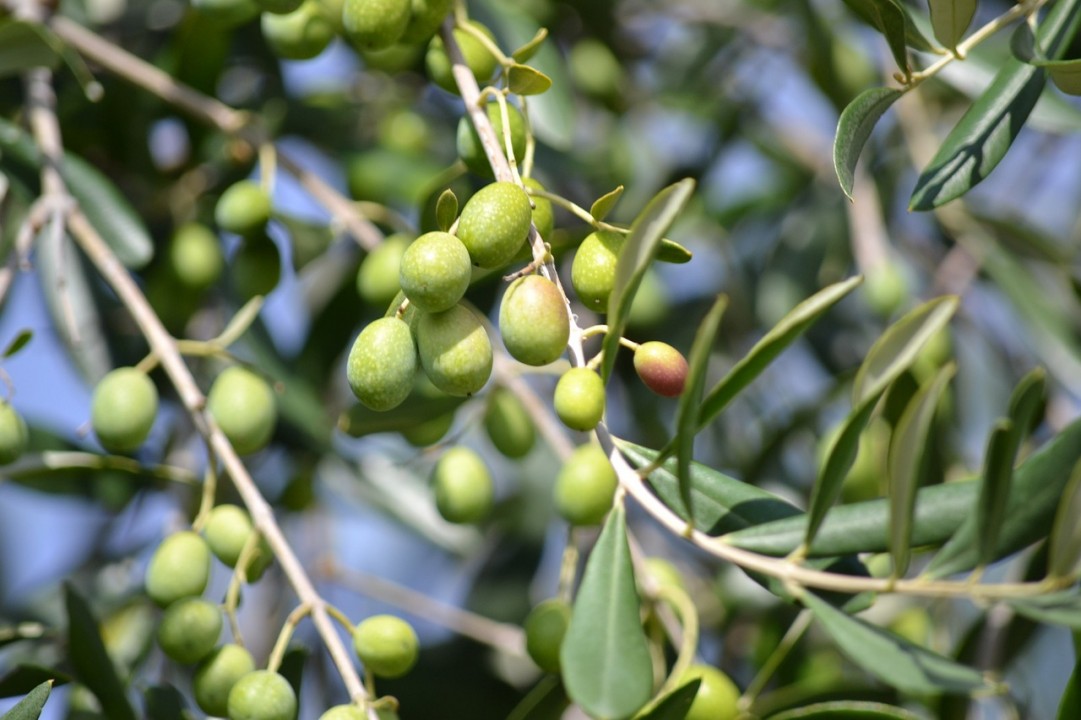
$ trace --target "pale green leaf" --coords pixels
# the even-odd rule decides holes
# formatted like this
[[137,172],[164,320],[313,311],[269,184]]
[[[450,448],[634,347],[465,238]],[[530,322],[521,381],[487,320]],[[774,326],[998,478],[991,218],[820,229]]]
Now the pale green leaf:
[[627,718],[647,703],[652,694],[652,662],[647,640],[641,623],[640,606],[626,533],[625,512],[622,505],[617,505],[610,513],[599,538],[587,561],[561,650],[562,677],[569,696],[594,718]]
[[3,715],[0,720],[38,720],[50,694],[53,683],[51,679],[38,685],[12,708]]
[[833,150],[834,169],[843,192],[851,200],[855,177],[855,171],[860,154],[875,125],[886,111],[905,92],[891,88],[872,88],[864,91],[848,104],[842,112],[838,123]]
[[935,38],[947,48],[954,49],[969,27],[977,9],[977,0],[929,0],[930,16]]
[[538,95],[543,94],[552,87],[552,79],[538,70],[526,65],[516,64],[511,66],[508,72],[508,87],[512,93],[525,96]]
[[459,204],[455,193],[449,187],[442,192],[437,200],[435,212],[437,225],[441,231],[448,232],[458,215]]
[[597,199],[592,205],[590,209],[590,215],[596,220],[600,221],[605,219],[618,202],[623,193],[624,189],[624,185],[621,185]]
[[538,29],[536,33],[532,39],[515,50],[512,54],[512,58],[519,63],[524,63],[534,56],[542,43],[548,36],[548,30],[542,27]]

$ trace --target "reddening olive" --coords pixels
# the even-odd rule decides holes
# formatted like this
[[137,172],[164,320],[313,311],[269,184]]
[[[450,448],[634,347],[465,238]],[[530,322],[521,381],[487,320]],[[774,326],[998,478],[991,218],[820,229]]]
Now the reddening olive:
[[689,369],[687,361],[681,353],[670,345],[657,341],[651,341],[639,345],[634,354],[634,367],[641,380],[653,392],[664,397],[677,397],[683,392]]

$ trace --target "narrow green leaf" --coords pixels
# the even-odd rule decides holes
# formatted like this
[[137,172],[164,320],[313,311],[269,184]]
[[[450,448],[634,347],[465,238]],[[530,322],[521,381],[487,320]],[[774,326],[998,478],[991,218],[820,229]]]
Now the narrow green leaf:
[[[1004,557],[1046,537],[1051,526],[1075,464],[1081,459],[1081,420],[1072,423],[1029,458],[1015,471],[1003,524],[998,536],[995,559]],[[970,511],[947,543],[932,560],[925,573],[931,577],[940,577],[969,570],[978,563],[975,513]]]
[[854,182],[854,175],[858,160],[864,146],[877,122],[891,105],[904,94],[904,91],[891,88],[872,88],[862,92],[844,108],[840,116],[834,142],[833,155],[834,169],[843,192],[851,201]]
[[1071,576],[1081,557],[1081,517],[1081,461],[1075,465],[1060,502],[1049,539],[1048,573],[1050,577],[1062,578]]
[[[1011,57],[1004,63],[992,82],[951,131],[917,181],[910,203],[911,210],[930,210],[962,195],[989,175],[1004,156],[1024,124],[1040,96],[1045,83],[1045,70]],[[1049,59],[1058,59],[1073,35],[1081,16],[1076,10],[1080,0],[1062,0],[1053,5],[1038,30],[1038,45]]]
[[532,39],[515,50],[512,54],[512,58],[519,63],[525,63],[535,54],[548,35],[548,30],[542,27],[538,29],[536,33]]
[[920,694],[963,693],[990,688],[980,672],[957,663],[863,620],[845,614],[808,591],[801,598],[806,607],[811,610],[823,628],[837,644],[843,653],[864,670],[876,676],[886,684],[906,692]]
[[689,262],[693,256],[692,252],[680,244],[666,238],[662,239],[655,260],[672,264],[683,264]]
[[811,704],[769,716],[766,720],[829,720],[833,718],[840,720],[921,720],[921,716],[899,707],[874,702],[843,700]]
[[729,401],[753,381],[778,355],[801,335],[815,321],[830,308],[856,288],[862,281],[862,277],[854,277],[825,288],[797,305],[759,340],[749,352],[729,370],[727,374],[709,391],[703,403],[699,416],[699,429],[703,428],[719,415]]
[[618,202],[624,191],[624,185],[619,186],[597,199],[591,206],[590,213],[593,218],[600,221],[605,219]]
[[890,550],[893,561],[893,575],[900,578],[907,572],[911,550],[912,531],[915,513],[915,503],[919,482],[919,474],[932,421],[942,395],[957,369],[952,362],[941,368],[930,381],[926,382],[912,399],[899,420],[890,442],[888,464],[889,497],[890,501]]
[[543,94],[552,87],[552,79],[545,74],[527,65],[517,64],[511,66],[508,72],[508,87],[512,93],[525,96]]
[[920,33],[912,22],[903,6],[893,0],[845,0],[846,5],[865,22],[878,30],[885,38],[896,63],[903,72],[907,73],[909,69],[906,46],[911,46],[919,50],[931,50],[932,46]]
[[689,522],[694,523],[694,509],[690,473],[699,408],[715,337],[728,302],[727,297],[722,295],[717,297],[713,305],[698,327],[688,360],[688,373],[683,392],[680,397],[677,410],[676,435],[674,439],[676,446],[677,474],[682,505],[686,509]]
[[1081,658],[1079,658],[1063,692],[1056,716],[1057,720],[1073,720],[1081,716]]
[[105,715],[112,720],[135,720],[136,716],[125,694],[124,685],[118,675],[115,667],[104,646],[97,621],[86,602],[70,583],[64,583],[65,604],[68,618],[68,633],[69,657],[79,679],[93,692],[100,702]]
[[871,347],[857,372],[853,385],[853,405],[858,406],[870,397],[880,395],[890,383],[900,375],[913,363],[926,342],[947,324],[958,307],[959,299],[954,296],[943,296],[929,301],[910,311],[887,329]]
[[561,719],[570,703],[563,691],[562,683],[557,675],[546,674],[538,682],[514,708],[508,715],[506,720],[557,720]]
[[191,717],[187,711],[187,704],[182,694],[172,685],[165,684],[147,688],[144,692],[145,704],[145,717],[155,720],[187,720]]
[[38,685],[11,709],[2,716],[1,720],[38,720],[50,694],[53,682],[49,680]]
[[437,225],[443,232],[448,232],[458,215],[458,210],[459,206],[457,198],[453,190],[447,188],[440,195],[436,203],[436,209],[435,213],[436,217]]
[[72,681],[71,676],[55,668],[28,663],[20,663],[9,670],[0,677],[0,698],[4,698],[25,695],[44,682],[51,682],[55,687]]
[[15,355],[29,343],[33,336],[33,331],[30,329],[22,329],[3,351],[2,356],[5,359],[13,357]]
[[1073,59],[1071,60],[1047,61],[1041,65],[1048,71],[1053,83],[1064,93],[1075,96],[1081,95],[1081,59]]
[[71,193],[76,199],[87,218],[124,265],[131,269],[142,269],[152,259],[154,250],[153,241],[142,219],[117,187],[97,169],[76,155],[66,153],[62,169],[62,173]]
[[1030,434],[1038,417],[1038,413],[1043,406],[1046,386],[1046,371],[1042,368],[1037,367],[1024,376],[1012,392],[1009,407],[1009,415],[1018,433],[1018,443]]
[[809,502],[807,523],[803,547],[809,549],[827,514],[835,503],[840,493],[843,482],[854,462],[858,451],[860,437],[867,425],[885,388],[877,394],[867,398],[850,412],[830,450],[813,486]]
[[1065,626],[1077,630],[1081,630],[1081,594],[1076,587],[1069,590],[1037,596],[1007,600],[1006,603],[1018,613],[1032,620],[1041,623]]
[[228,347],[237,341],[251,326],[258,316],[264,303],[264,297],[256,296],[246,302],[232,317],[225,328],[215,340],[224,347]]
[[43,67],[54,69],[59,65],[60,56],[55,47],[48,41],[45,29],[40,24],[17,20],[6,20],[0,24],[0,77],[12,76],[35,67]]
[[[719,535],[794,516],[804,517],[797,508],[782,498],[696,462],[690,465],[690,482],[695,513],[694,523],[697,529],[712,535]],[[682,510],[675,458],[670,458],[648,475],[647,481],[661,500],[685,521],[690,519]],[[625,458],[634,468],[642,468],[652,464],[658,458],[658,452],[618,438],[612,438]]]
[[587,562],[561,651],[562,676],[569,696],[594,718],[627,718],[648,702],[652,693],[652,662],[640,615],[640,606],[626,534],[625,511],[621,504],[610,513],[599,538]]
[[667,695],[655,706],[644,714],[636,716],[634,720],[684,720],[694,701],[701,683],[700,679],[696,678],[681,686]]
[[976,508],[977,522],[976,530],[977,544],[977,560],[980,567],[989,564],[993,559],[1001,526],[1005,518],[1005,511],[1010,489],[1016,445],[1014,439],[1017,435],[1012,420],[1001,419],[995,423],[989,438],[985,457],[982,480]]
[[694,179],[687,178],[665,188],[652,199],[635,219],[625,240],[617,262],[615,283],[609,299],[607,323],[609,328],[602,346],[603,357],[600,374],[606,383],[614,367],[622,336],[634,297],[643,276],[654,258],[662,238],[689,200],[695,185]]
[[947,48],[953,50],[964,36],[971,23],[977,8],[977,0],[929,0],[929,5],[931,21],[935,38]]

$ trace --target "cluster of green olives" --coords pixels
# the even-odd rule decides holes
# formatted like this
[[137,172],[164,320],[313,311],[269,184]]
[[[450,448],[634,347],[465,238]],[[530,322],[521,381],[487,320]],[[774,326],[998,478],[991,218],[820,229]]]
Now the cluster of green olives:
[[243,646],[233,643],[219,644],[223,623],[221,607],[202,597],[210,576],[212,556],[231,568],[236,568],[242,556],[247,558],[241,573],[250,583],[258,580],[274,558],[270,547],[256,531],[247,512],[235,505],[224,504],[214,507],[208,515],[202,534],[189,530],[177,532],[165,538],[153,554],[146,571],[145,586],[147,595],[164,610],[157,631],[157,644],[167,656],[179,663],[196,665],[193,678],[193,691],[196,702],[209,715],[237,720],[294,719],[296,711],[296,698],[292,687],[277,673],[256,669],[253,657]]

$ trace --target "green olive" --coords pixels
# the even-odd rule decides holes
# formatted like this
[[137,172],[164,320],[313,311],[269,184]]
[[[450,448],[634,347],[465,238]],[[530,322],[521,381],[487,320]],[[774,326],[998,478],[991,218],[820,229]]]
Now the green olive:
[[589,431],[595,428],[603,416],[605,405],[605,390],[603,382],[596,372],[584,367],[570,369],[561,377],[556,386],[554,396],[554,406],[557,414],[566,426],[576,430]]
[[502,299],[499,314],[499,328],[504,344],[511,356],[523,363],[533,366],[542,366],[553,362],[562,356],[569,339],[570,325],[569,311],[561,293],[553,282],[539,275],[528,275],[516,279],[508,288]]
[[329,709],[319,716],[318,720],[369,720],[367,715],[358,705],[339,705]]
[[386,411],[398,406],[406,399],[413,388],[417,359],[413,337],[408,324],[399,318],[392,316],[379,319],[366,326],[358,336],[349,354],[347,366],[347,378],[352,391],[359,401],[373,410]]
[[166,537],[154,552],[147,568],[145,582],[147,595],[159,606],[166,607],[178,600],[201,595],[206,588],[210,571],[210,550],[202,537],[191,531],[181,531]]
[[410,242],[410,238],[402,233],[388,236],[385,241],[367,255],[361,263],[357,277],[357,292],[363,300],[376,308],[383,309],[395,298],[400,288],[399,277],[401,259]]
[[8,464],[18,459],[25,451],[28,444],[28,430],[24,420],[11,404],[5,401],[0,401],[0,465]]
[[124,453],[134,451],[144,442],[150,431],[158,410],[158,394],[155,386],[146,374],[134,368],[127,367],[112,370],[97,384],[93,395],[91,409],[91,423],[101,445],[110,452]]
[[216,235],[205,225],[193,222],[182,225],[175,232],[171,240],[168,251],[169,266],[173,275],[185,288],[196,291],[202,291],[214,284],[221,275],[225,262],[220,243]]
[[445,232],[436,231],[423,234],[410,244],[402,256],[399,273],[399,279],[402,290],[411,303],[424,312],[442,312],[457,304],[468,288],[472,271],[469,252],[458,238]]
[[255,18],[260,13],[260,5],[254,0],[192,0],[192,6],[198,13],[220,27],[231,27],[243,24]]
[[[454,28],[453,36],[460,49],[467,65],[479,84],[486,84],[498,66],[498,60],[485,46],[470,33],[460,28]],[[440,87],[449,92],[459,94],[451,69],[451,65],[442,40],[438,35],[432,39],[425,57],[425,63],[429,78]],[[470,25],[485,35],[494,43],[495,37],[488,28],[474,21],[469,21]]]
[[343,12],[343,26],[348,37],[360,48],[366,50],[378,50],[388,48],[396,43],[402,36],[409,22],[411,10],[410,0],[345,0]]
[[498,387],[490,393],[484,417],[484,424],[487,434],[498,451],[509,458],[516,459],[526,456],[534,446],[536,438],[536,428],[526,408],[515,394],[506,388]]
[[550,598],[537,605],[526,618],[523,628],[526,636],[526,648],[529,655],[541,670],[551,673],[560,673],[560,651],[571,616],[571,609],[567,602],[557,598]]
[[284,15],[294,13],[306,0],[255,0],[262,11],[266,14],[273,14]]
[[157,633],[158,644],[169,657],[180,663],[193,664],[208,656],[215,648],[222,629],[222,617],[220,609],[212,603],[200,598],[190,597],[181,599],[169,605],[162,617]]
[[365,669],[377,676],[387,678],[396,678],[407,674],[415,664],[419,655],[419,643],[416,633],[410,624],[400,618],[390,615],[378,615],[367,618],[356,626],[353,633],[354,648]]
[[233,686],[228,694],[227,709],[229,720],[295,720],[298,708],[297,697],[290,683],[279,673],[268,670],[256,670],[241,677]]
[[562,518],[573,526],[588,526],[601,524],[612,505],[618,483],[617,475],[602,449],[598,445],[588,444],[577,448],[565,462],[556,478],[554,490],[555,504],[557,511]]
[[596,312],[605,313],[608,309],[608,300],[614,286],[617,261],[625,239],[624,235],[611,231],[597,231],[587,236],[577,250],[572,263],[571,276],[572,284],[581,302],[588,308]]
[[276,401],[273,390],[258,374],[239,366],[230,366],[215,379],[207,398],[207,408],[238,454],[250,454],[262,449],[268,444],[275,428],[277,419]]
[[270,197],[257,181],[244,180],[235,183],[225,190],[219,199],[215,208],[215,220],[221,229],[244,236],[251,236],[263,231],[270,217],[271,207]]
[[473,263],[483,268],[492,268],[504,266],[515,256],[527,237],[532,219],[532,209],[528,197],[522,188],[511,182],[497,182],[488,185],[472,196],[463,207],[458,224],[457,234],[468,251]]
[[314,58],[325,50],[336,35],[335,25],[327,15],[322,4],[317,0],[305,0],[300,6],[285,14],[264,13],[261,18],[261,24],[263,35],[273,53],[280,58],[294,60],[302,60]]
[[689,369],[687,361],[681,353],[670,345],[656,340],[639,345],[634,354],[634,367],[641,380],[653,392],[664,397],[678,397],[683,391]]
[[737,703],[740,696],[739,690],[729,677],[719,670],[709,665],[695,664],[689,667],[682,676],[680,682],[681,686],[694,679],[700,679],[701,683],[692,705],[685,716],[685,720],[735,720],[738,714]]
[[230,692],[239,679],[255,671],[255,663],[250,653],[244,647],[234,644],[227,644],[218,648],[200,662],[195,671],[192,682],[193,695],[199,707],[208,715],[225,718],[228,714],[228,700]]
[[454,423],[455,413],[451,411],[422,421],[401,431],[402,436],[412,445],[416,447],[429,447],[445,437]]
[[440,313],[421,313],[416,328],[417,343],[421,364],[428,377],[437,388],[451,395],[466,396],[476,393],[484,386],[491,374],[493,363],[493,354],[490,341],[483,325],[473,311],[460,304]]
[[432,471],[432,482],[435,493],[436,507],[445,520],[455,523],[477,523],[489,515],[494,503],[494,486],[492,477],[482,458],[474,451],[466,447],[452,447],[442,455]]
[[401,38],[402,43],[416,44],[427,42],[435,33],[453,6],[453,0],[412,0],[410,20]]
[[[477,131],[467,114],[460,119],[457,130],[457,146],[458,154],[472,173],[489,179],[494,175]],[[506,108],[512,148],[516,161],[520,163],[525,154],[527,142],[527,133],[525,120],[518,108],[508,103]],[[506,140],[499,103],[492,101],[487,106],[487,115],[496,133],[500,148],[505,154]]]
[[[212,553],[224,564],[231,568],[235,568],[243,550],[255,530],[249,515],[246,510],[231,504],[221,504],[214,507],[209,514],[203,530],[207,543]],[[245,570],[245,577],[248,582],[256,582],[273,560],[273,553],[265,537],[260,537]]]

